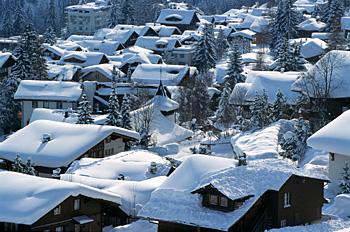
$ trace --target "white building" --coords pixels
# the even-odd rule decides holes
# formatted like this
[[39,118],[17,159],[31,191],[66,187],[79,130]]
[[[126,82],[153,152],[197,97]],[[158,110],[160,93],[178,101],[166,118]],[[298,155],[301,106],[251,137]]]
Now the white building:
[[81,5],[77,5],[67,6],[66,10],[68,21],[68,29],[70,33],[75,34],[89,35],[93,35],[96,30],[107,27],[107,20],[105,20],[109,17],[110,11],[110,5],[108,0],[104,1],[105,0],[95,0],[97,1]]

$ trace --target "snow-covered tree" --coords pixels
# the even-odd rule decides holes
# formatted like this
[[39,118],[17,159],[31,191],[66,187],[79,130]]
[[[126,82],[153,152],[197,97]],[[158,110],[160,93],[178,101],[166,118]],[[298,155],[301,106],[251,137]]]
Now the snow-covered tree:
[[109,106],[107,119],[105,123],[106,125],[110,125],[120,127],[122,126],[122,120],[121,115],[119,109],[120,108],[117,94],[116,85],[116,77],[117,75],[115,65],[113,68],[112,80],[112,84],[111,93],[109,99]]
[[45,33],[44,34],[43,39],[43,43],[47,43],[51,45],[55,44],[56,42],[56,35],[53,28],[52,27],[48,27]]
[[112,5],[110,12],[110,15],[108,21],[108,26],[109,28],[113,28],[118,24],[121,19],[121,14],[120,10],[121,8],[119,2],[115,1]]
[[283,44],[283,38],[286,38],[288,40],[296,37],[297,35],[296,27],[298,23],[298,19],[296,11],[294,6],[293,5],[294,1],[292,0],[281,0],[279,2],[276,14],[274,21],[272,32],[272,39],[270,43],[270,48],[273,52],[276,55],[278,51],[277,49],[282,42]]
[[301,52],[301,43],[293,43],[291,46],[293,52],[292,59],[292,70],[295,71],[305,71],[306,69],[305,65],[307,62]]
[[134,11],[134,9],[132,5],[132,1],[130,0],[124,0],[121,7],[121,19],[120,24],[126,24],[131,25],[135,24]]
[[90,124],[94,123],[94,120],[91,115],[91,107],[89,103],[91,102],[87,101],[87,97],[85,93],[82,95],[82,99],[79,103],[78,112],[78,118],[76,124]]
[[24,168],[23,174],[24,173],[30,175],[36,176],[36,171],[32,162],[32,158],[30,157],[28,157],[26,164]]
[[345,166],[343,168],[342,177],[340,182],[339,185],[342,194],[349,194],[350,192],[350,176],[348,164],[345,160]]
[[277,64],[274,70],[277,71],[292,71],[293,69],[293,53],[290,45],[287,39],[288,38],[284,38],[283,37],[282,42],[280,42],[276,52],[277,56],[277,60],[276,62]]
[[206,73],[209,69],[214,68],[215,68],[216,62],[216,55],[215,40],[213,30],[213,25],[211,24],[205,24],[202,34],[200,37],[199,41],[194,45],[195,49],[195,51],[193,57],[193,62],[200,72],[201,73]]
[[298,161],[300,160],[300,156],[296,151],[298,147],[298,142],[295,133],[291,131],[287,131],[283,136],[282,140],[280,144],[282,149],[279,153],[279,155],[284,156],[282,157],[290,159],[294,161]]
[[229,47],[229,44],[226,38],[225,37],[224,30],[220,28],[218,32],[218,35],[216,39],[216,50],[217,58],[218,60],[222,58],[223,58],[223,56],[226,52]]
[[175,58],[172,50],[167,49],[166,48],[162,54],[162,58],[164,62],[164,63],[169,64],[174,64],[175,60]]
[[231,50],[229,54],[229,60],[227,70],[227,77],[225,78],[225,82],[228,82],[233,89],[237,83],[241,83],[245,81],[245,76],[242,74],[243,70],[243,66],[241,62],[242,59],[241,54],[238,47],[238,44],[234,43]]
[[131,70],[131,65],[129,64],[127,72],[126,79],[128,83],[132,83],[131,76],[132,75]]
[[276,92],[276,97],[273,103],[272,110],[273,117],[273,121],[277,122],[278,120],[283,119],[288,119],[289,115],[288,116],[289,104],[287,103],[287,99],[282,92],[281,92],[279,88],[277,94]]
[[193,90],[193,102],[195,102],[192,107],[192,116],[198,120],[196,121],[203,124],[206,120],[209,115],[210,115],[209,100],[208,88],[205,83],[203,79],[197,78],[196,82],[195,87]]
[[325,19],[326,26],[325,30],[330,33],[333,26],[340,27],[340,21],[342,16],[343,18],[344,14],[344,1],[342,0],[332,0],[327,2],[329,3],[326,5],[325,14],[326,12]]
[[25,28],[26,28],[27,22],[25,15],[25,13],[23,9],[23,7],[19,2],[15,7],[13,15],[14,15],[14,21],[13,28],[14,32],[12,32],[16,35],[19,35],[24,32]]
[[3,32],[5,37],[9,37],[13,35],[14,35],[14,24],[12,15],[11,10],[12,9],[6,8],[5,11],[4,16],[2,22],[2,26]]
[[217,122],[221,124],[222,124],[225,129],[226,133],[227,132],[229,128],[231,123],[233,122],[234,116],[234,109],[229,103],[229,98],[231,93],[231,89],[228,82],[226,82],[226,83],[221,94],[218,108],[215,114],[217,119]]
[[19,154],[17,154],[15,160],[14,158],[14,163],[12,165],[12,171],[22,173],[24,172],[24,165],[22,161],[22,159],[21,159]]
[[56,34],[57,32],[57,22],[56,9],[55,0],[50,0],[48,11],[47,19],[46,22],[47,28],[51,27]]
[[128,95],[124,94],[124,95],[121,108],[122,123],[121,127],[127,129],[132,129],[131,123],[130,108],[130,99]]
[[307,147],[307,138],[311,135],[309,125],[307,121],[306,121],[301,117],[299,117],[296,124],[294,132],[296,136],[297,142],[297,148],[295,151],[295,153],[299,155],[301,157],[304,155]]
[[250,122],[251,120],[252,127],[259,128],[263,128],[271,124],[272,120],[272,108],[270,103],[269,102],[268,96],[265,89],[263,91],[263,95],[259,95],[258,91],[251,106],[250,107],[251,113],[251,117]]

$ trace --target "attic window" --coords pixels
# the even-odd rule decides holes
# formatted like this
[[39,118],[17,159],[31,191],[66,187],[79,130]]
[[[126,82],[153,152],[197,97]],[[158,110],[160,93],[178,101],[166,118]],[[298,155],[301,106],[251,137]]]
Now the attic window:
[[50,134],[46,133],[44,133],[42,137],[42,143],[45,143],[52,140],[52,138]]
[[179,71],[177,70],[171,70],[169,71],[168,72],[168,73],[173,74],[179,74]]

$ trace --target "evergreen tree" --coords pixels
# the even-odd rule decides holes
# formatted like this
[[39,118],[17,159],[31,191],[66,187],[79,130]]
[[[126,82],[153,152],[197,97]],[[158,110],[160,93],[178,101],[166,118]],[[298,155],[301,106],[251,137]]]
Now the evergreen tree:
[[223,58],[223,56],[226,52],[229,46],[229,44],[226,38],[225,37],[224,30],[220,28],[218,32],[218,35],[216,39],[216,50],[217,58],[218,60],[222,58]]
[[228,77],[225,80],[225,82],[228,82],[233,89],[237,83],[241,83],[245,81],[245,76],[242,74],[243,70],[243,66],[241,62],[242,58],[241,59],[241,54],[239,50],[238,46],[236,43],[232,45],[232,49],[230,53],[229,54],[229,60],[228,64],[227,73]]
[[311,17],[316,19],[322,16],[322,12],[318,4],[315,4],[314,10],[312,12]]
[[48,27],[45,33],[44,34],[43,39],[43,43],[47,43],[51,45],[54,45],[56,42],[56,35],[53,28],[52,27]]
[[304,155],[307,147],[307,138],[311,135],[308,123],[301,117],[299,117],[297,122],[296,127],[294,132],[296,136],[297,142],[297,147],[295,151],[295,153],[299,155],[301,157]]
[[341,30],[340,19],[336,20],[335,18],[331,26],[330,27],[330,35],[328,45],[328,49],[326,50],[339,50],[343,49],[344,45],[344,41],[345,41],[344,37],[344,33],[342,29]]
[[293,43],[291,46],[293,52],[292,59],[292,70],[297,71],[305,71],[306,69],[305,65],[307,62],[304,57],[301,53],[301,44],[299,43]]
[[94,120],[91,115],[91,106],[89,105],[89,101],[87,101],[87,97],[85,93],[82,95],[82,99],[79,103],[78,112],[78,119],[76,123],[77,124],[90,124],[94,123]]
[[209,69],[214,68],[215,68],[216,62],[216,54],[215,41],[212,24],[205,24],[205,26],[203,30],[203,32],[199,40],[195,45],[195,50],[193,58],[193,62],[200,72],[201,73],[206,73]]
[[127,129],[132,129],[131,123],[130,108],[130,100],[128,95],[124,94],[123,100],[121,108],[122,123],[121,127]]
[[218,108],[215,114],[217,119],[217,122],[222,124],[224,126],[226,133],[228,130],[231,122],[232,123],[233,122],[234,114],[235,113],[233,108],[229,103],[229,99],[231,92],[231,90],[227,81],[221,94]]
[[277,94],[276,92],[276,97],[272,107],[273,121],[277,122],[278,120],[283,119],[288,119],[288,116],[289,104],[287,104],[287,99],[282,92],[281,92],[279,88]]
[[192,116],[197,119],[197,122],[202,123],[202,125],[210,114],[210,108],[208,107],[209,103],[209,99],[208,88],[202,79],[197,78],[196,81],[195,87],[193,90],[193,102],[197,103],[193,105],[192,112],[193,112]]
[[13,26],[14,33],[15,35],[19,35],[24,32],[25,29],[27,24],[27,20],[25,16],[25,12],[23,10],[23,6],[19,3],[15,6],[14,15],[14,22],[15,22]]
[[3,26],[2,24],[3,32],[5,37],[9,37],[13,35],[14,35],[14,28],[13,18],[10,9],[6,9],[4,14],[3,21]]
[[345,166],[343,168],[344,172],[342,174],[342,178],[339,184],[340,190],[341,188],[341,193],[344,194],[349,194],[350,192],[350,176],[348,164],[345,160]]
[[110,12],[110,16],[108,20],[108,27],[110,28],[114,28],[118,23],[121,19],[121,15],[120,8],[121,8],[119,2],[114,2],[112,5]]
[[288,132],[284,134],[280,145],[282,145],[281,146],[282,151],[278,154],[286,158],[290,159],[294,161],[299,161],[300,159],[300,157],[298,153],[296,153],[296,151],[298,147],[297,139],[294,132],[290,131],[288,131]]
[[57,22],[56,9],[55,0],[50,0],[48,11],[47,20],[46,22],[47,28],[51,27],[54,31],[56,33],[58,32],[57,27]]
[[24,168],[23,174],[24,173],[30,175],[36,176],[36,172],[31,159],[33,158],[29,157],[28,158],[26,164]]
[[325,18],[326,28],[324,29],[328,32],[330,32],[332,31],[332,27],[340,27],[340,23],[341,19],[344,15],[344,1],[342,0],[332,0],[327,3],[325,13],[326,13]]
[[127,72],[126,79],[128,83],[132,83],[131,76],[132,75],[131,72],[131,65],[129,64]]
[[24,172],[24,165],[22,161],[22,159],[21,159],[19,154],[17,154],[15,160],[14,158],[14,163],[12,165],[12,171],[22,173]]
[[113,66],[112,86],[111,92],[109,100],[109,106],[107,119],[105,123],[106,125],[110,125],[120,127],[122,126],[122,120],[121,115],[119,111],[119,103],[117,95],[116,86],[116,75],[117,75],[115,66]]
[[265,89],[262,91],[264,91],[263,95],[260,96],[258,92],[257,91],[252,105],[250,106],[251,114],[251,118],[250,120],[253,127],[258,128],[263,128],[271,124],[272,120],[272,108],[269,102],[268,96]]
[[133,8],[131,0],[124,0],[124,1],[121,8],[121,20],[120,24],[124,24],[133,25],[135,24],[134,13],[134,8]]
[[293,69],[293,56],[290,44],[286,38],[283,38],[277,49],[277,55],[278,53],[277,60],[277,64],[274,70],[275,71],[292,71]]

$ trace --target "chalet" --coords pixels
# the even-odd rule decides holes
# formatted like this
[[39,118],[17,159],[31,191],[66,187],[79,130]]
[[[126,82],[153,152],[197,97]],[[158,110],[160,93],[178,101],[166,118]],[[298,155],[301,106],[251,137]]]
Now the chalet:
[[139,64],[163,64],[163,61],[161,56],[156,54],[152,54],[138,53],[137,54],[133,53],[128,53],[130,54],[124,53],[122,60],[122,62],[120,66],[120,70],[126,74],[128,73],[129,67],[130,69],[131,75]]
[[[331,51],[324,56],[305,74],[311,74],[316,78],[311,81],[315,84],[311,84],[309,80],[304,78],[308,75],[303,75],[294,82],[292,86],[292,90],[306,94],[310,97],[310,125],[313,131],[315,128],[312,122],[318,119],[319,114],[318,103],[320,101],[326,101],[327,119],[325,120],[332,120],[350,108],[350,80],[347,75],[350,71],[350,51]],[[332,65],[337,66],[333,70],[332,74],[324,74],[326,69],[328,70],[326,66],[327,65],[331,64],[327,59],[332,61]],[[325,88],[330,90],[326,99],[322,99],[321,92],[326,91]],[[330,81],[329,87],[328,85],[328,81]],[[316,84],[318,88],[314,88]]]
[[[120,74],[120,78],[124,78],[125,74],[121,72],[120,71],[119,69],[115,68],[115,65],[111,64],[100,64],[98,65],[92,65],[81,70],[82,74],[80,78],[83,82],[86,81],[106,82],[111,82],[113,74],[113,70],[115,69],[115,72]],[[119,76],[116,76],[116,78],[119,78]]]
[[197,16],[197,15],[196,11],[192,10],[184,10],[166,9],[162,9],[162,10],[157,20],[157,23],[168,26],[174,26],[178,27],[181,32],[185,31],[186,30],[196,30],[197,28],[197,23],[199,23],[200,22]]
[[15,94],[14,99],[22,101],[22,121],[21,126],[23,127],[28,124],[34,108],[66,109],[70,108],[73,109],[77,109],[78,103],[81,97],[82,93],[81,83],[64,81],[66,82],[58,81],[44,81],[26,80],[22,80]]
[[138,82],[142,85],[147,86],[158,86],[160,79],[164,85],[169,86],[180,86],[193,85],[195,77],[197,74],[197,70],[195,67],[179,65],[150,64],[141,64],[137,66],[137,67],[131,77],[133,82]]
[[244,232],[249,231],[263,231],[267,229],[313,223],[321,219],[322,213],[324,182],[328,181],[327,177],[303,171],[293,167],[280,160],[270,159],[250,161],[247,166],[237,166],[226,159],[214,157],[192,156],[184,161],[160,187],[153,192],[150,200],[139,213],[138,216],[152,220],[158,221],[158,231],[179,231],[186,232],[209,231],[213,232],[226,231]]
[[120,43],[126,48],[135,45],[136,40],[140,36],[135,31],[131,30],[120,30],[105,28],[104,28],[95,32],[93,39],[96,40],[108,40],[115,41]]
[[114,28],[114,29],[119,30],[134,31],[140,36],[158,36],[158,34],[153,28],[148,25],[138,26],[133,25],[117,24]]
[[301,45],[300,51],[304,58],[311,63],[314,64],[323,56],[327,48],[327,43],[322,40],[318,38],[298,38],[300,39],[295,39],[289,40],[290,44],[297,43]]
[[257,39],[255,37],[256,33],[248,29],[246,29],[244,30],[235,32],[230,34],[228,38],[228,41],[232,41],[238,44],[240,49],[242,52],[243,53],[249,53],[251,50],[251,43]]
[[15,63],[16,62],[16,58],[11,54],[13,53],[4,53],[0,52],[0,79],[6,78],[6,77],[10,76],[12,67]]
[[124,47],[121,43],[117,41],[103,40],[83,40],[80,44],[81,46],[85,48],[90,52],[99,52],[104,53],[107,55],[114,55],[115,52],[120,50],[124,49]]
[[11,164],[18,153],[24,161],[30,156],[40,176],[50,177],[53,170],[59,168],[64,172],[73,161],[84,157],[101,158],[124,151],[126,141],[139,141],[139,134],[133,131],[117,127],[109,126],[104,126],[89,124],[74,124],[44,120],[36,120],[17,132],[0,144],[0,158],[7,161],[8,169],[11,169]]
[[345,17],[341,17],[341,31],[342,29],[344,33],[344,37],[348,37],[347,36],[350,31],[350,17],[348,16],[343,16]]
[[297,26],[297,30],[299,38],[300,37],[307,37],[311,38],[312,33],[315,32],[321,32],[325,28],[326,24],[320,21],[318,21],[314,18],[311,18],[304,21]]
[[338,185],[342,177],[343,168],[346,162],[350,163],[350,129],[349,125],[350,115],[350,111],[347,110],[335,119],[315,133],[307,140],[307,144],[314,149],[321,150],[329,152],[329,176],[331,183],[330,185],[334,187],[334,189],[338,189]]
[[60,65],[69,64],[75,65],[83,67],[92,66],[90,65],[104,64],[109,63],[109,60],[105,54],[100,52],[74,52],[66,51],[62,56],[60,60],[56,63]]
[[85,51],[83,47],[82,47],[77,43],[72,40],[69,40],[69,38],[73,37],[73,35],[71,36],[66,40],[64,41],[59,41],[54,45],[64,50],[69,51]]
[[167,37],[149,37],[143,36],[145,37],[139,37],[136,42],[135,45],[140,47],[143,48],[149,49],[153,51],[157,54],[162,55],[162,52],[163,54],[165,50],[171,51],[182,46],[180,42],[177,38]]
[[43,49],[42,53],[44,57],[48,57],[52,59],[53,60],[60,60],[65,51],[65,50],[62,49],[56,46],[47,44],[43,44]]
[[77,231],[81,232],[96,231],[102,231],[105,226],[117,226],[129,223],[129,217],[119,208],[121,205],[121,196],[117,194],[101,190],[76,183],[65,181],[44,178],[13,172],[4,171],[0,173],[0,180],[2,184],[0,191],[0,205],[1,209],[0,216],[0,231]]
[[[163,37],[171,37],[173,35],[181,35],[182,33],[177,27],[173,26],[168,26],[162,25],[156,24],[158,25],[149,25],[149,27],[153,29],[157,34],[156,36]],[[143,36],[148,36],[146,35],[140,35]]]

